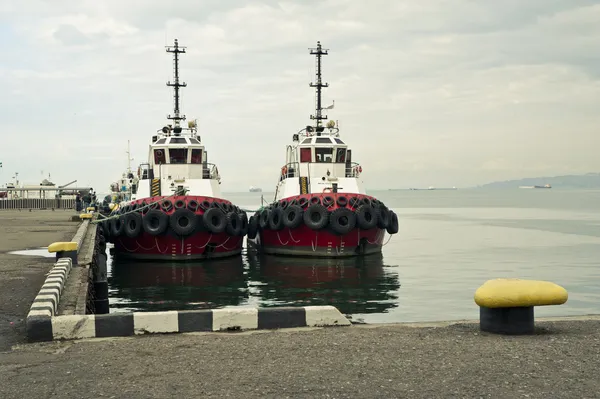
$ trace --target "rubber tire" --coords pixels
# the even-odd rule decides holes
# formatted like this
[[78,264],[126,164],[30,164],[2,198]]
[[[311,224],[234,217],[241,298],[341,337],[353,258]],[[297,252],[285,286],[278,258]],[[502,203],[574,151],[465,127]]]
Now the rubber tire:
[[300,226],[303,220],[303,216],[304,210],[300,206],[296,205],[289,205],[283,212],[282,218],[284,227],[291,228],[289,229],[294,229]]
[[[303,220],[306,226],[313,230],[319,230],[325,228],[329,222],[329,214],[327,210],[323,205],[319,204],[312,204],[305,211],[303,216]],[[315,216],[319,219],[314,220]]]
[[186,207],[186,202],[184,200],[180,199],[179,199],[174,202],[174,208],[177,209],[181,209]]
[[226,227],[225,232],[230,236],[236,236],[240,235],[242,229],[240,216],[236,213],[232,212],[226,213]]
[[[177,235],[182,237],[186,237],[193,234],[196,229],[196,216],[193,212],[188,209],[184,208],[176,209],[174,213],[170,215],[169,219],[169,223],[172,231]],[[185,218],[189,219],[187,225],[181,226],[180,221]]]
[[357,225],[360,229],[365,230],[369,230],[375,228],[377,225],[377,221],[378,219],[376,210],[372,206],[368,205],[362,205],[355,211],[357,218]]
[[376,209],[378,217],[377,218],[377,227],[381,229],[387,229],[390,223],[390,211],[385,207],[380,205]]
[[211,206],[211,205],[210,201],[206,200],[203,200],[199,205],[200,208],[205,211],[209,209]]
[[361,197],[359,204],[362,205],[366,205],[374,207],[374,205],[372,203],[371,199],[367,198],[368,197],[363,197],[362,199]]
[[134,213],[130,213],[124,216],[124,224],[123,231],[126,236],[130,238],[134,238],[138,237],[141,233],[143,228],[142,227],[142,214],[135,212]]
[[186,208],[195,213],[198,210],[199,206],[199,202],[194,199],[193,199],[189,201]]
[[335,200],[332,196],[326,195],[328,196],[324,196],[322,200],[322,204],[327,208],[328,208],[335,204]]
[[321,199],[319,197],[315,196],[314,196],[309,199],[309,203],[312,205],[319,204],[321,204]]
[[110,220],[110,232],[112,237],[119,237],[122,233],[123,235],[124,225],[124,216],[120,216]]
[[[144,216],[142,224],[145,232],[151,235],[156,236],[164,233],[167,229],[169,222],[169,217],[163,212],[158,210],[152,209]],[[155,221],[158,223],[153,223]]]
[[289,206],[289,202],[287,200],[283,199],[279,202],[279,207],[283,210],[284,210]]
[[248,231],[248,217],[246,212],[242,212],[238,210],[238,211],[235,212],[240,216],[241,224],[241,230],[240,235],[243,237],[247,235]]
[[355,208],[357,208],[359,204],[360,200],[358,197],[350,197],[349,202],[350,207]]
[[398,233],[399,229],[399,224],[397,215],[392,211],[390,211],[390,221],[388,226],[387,227],[387,232],[391,235]]
[[342,208],[347,206],[348,204],[348,198],[342,195],[340,197],[339,195],[336,201],[337,205]]
[[303,197],[298,200],[298,204],[301,208],[306,209],[308,205],[309,200],[305,197]]
[[261,213],[260,214],[258,222],[260,229],[263,230],[267,229],[269,226],[270,213],[271,211],[267,209],[263,209]]
[[329,222],[329,227],[335,235],[346,235],[355,228],[357,219],[356,214],[348,208],[339,208],[331,212]]
[[269,218],[269,228],[274,231],[278,231],[282,230],[284,226],[283,219],[283,210],[281,207],[277,207],[279,208],[276,208],[270,213]]
[[173,203],[168,199],[167,199],[160,203],[161,209],[165,212],[169,212],[173,207]]
[[211,233],[216,234],[224,232],[226,228],[227,224],[227,219],[225,213],[219,208],[214,208],[214,207],[207,210],[203,215],[203,220],[204,224]]
[[247,237],[250,239],[255,239],[258,231],[258,219],[256,215],[252,215],[249,219]]

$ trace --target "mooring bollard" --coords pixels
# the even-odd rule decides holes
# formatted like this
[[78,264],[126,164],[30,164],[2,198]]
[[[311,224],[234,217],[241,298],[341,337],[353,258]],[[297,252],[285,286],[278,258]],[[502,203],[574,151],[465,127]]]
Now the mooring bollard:
[[48,245],[48,253],[56,253],[56,258],[57,262],[60,258],[70,258],[72,261],[72,265],[78,265],[77,257],[78,247],[78,242],[56,242]]
[[564,288],[551,282],[543,281],[512,279],[496,279],[487,281],[476,292],[474,297],[476,304],[480,306],[480,331],[502,334],[530,334],[534,332],[534,306],[560,305],[568,300],[568,293]]

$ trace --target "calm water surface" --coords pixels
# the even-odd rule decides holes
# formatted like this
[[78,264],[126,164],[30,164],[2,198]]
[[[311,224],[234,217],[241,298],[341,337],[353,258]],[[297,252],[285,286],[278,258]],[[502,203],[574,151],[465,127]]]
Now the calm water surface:
[[[532,278],[554,281],[569,290],[569,300],[566,305],[536,308],[536,314],[540,316],[600,313],[600,191],[542,190],[516,190],[396,191],[369,192],[382,200],[400,216],[400,231],[384,246],[383,255],[347,260],[323,260],[260,256],[250,253],[234,259],[193,263],[111,263],[109,274],[111,311],[143,311],[210,308],[238,306],[277,306],[334,305],[354,321],[367,323],[469,319],[478,318],[478,309],[473,300],[474,291],[488,279],[502,277]],[[242,208],[257,209],[261,193],[240,193],[225,195]],[[272,199],[273,193],[263,193],[267,201]]]

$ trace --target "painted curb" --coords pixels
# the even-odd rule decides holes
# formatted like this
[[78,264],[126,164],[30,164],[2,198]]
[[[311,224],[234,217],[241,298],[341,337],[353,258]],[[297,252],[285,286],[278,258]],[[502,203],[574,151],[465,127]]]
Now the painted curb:
[[85,219],[79,227],[75,235],[72,240],[73,242],[77,242],[78,246],[77,253],[79,254],[80,251],[82,247],[85,236],[86,236],[87,230],[90,224],[90,219]]
[[49,272],[43,285],[34,300],[31,306],[26,320],[27,330],[27,335],[30,340],[37,340],[37,336],[40,334],[44,337],[45,320],[48,320],[56,315],[61,294],[65,285],[72,267],[72,260],[69,258],[60,258]]
[[118,313],[90,315],[35,316],[31,331],[28,317],[28,336],[31,342],[108,337],[117,337],[150,334],[229,331],[307,327],[350,326],[350,322],[334,306],[310,306],[304,307],[256,308],[232,308],[204,310],[151,312]]

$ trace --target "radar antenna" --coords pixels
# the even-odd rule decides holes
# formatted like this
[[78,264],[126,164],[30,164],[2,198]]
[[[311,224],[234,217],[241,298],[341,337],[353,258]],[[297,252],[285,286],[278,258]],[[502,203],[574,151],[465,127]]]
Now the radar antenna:
[[174,87],[174,114],[167,117],[175,122],[175,126],[179,126],[181,120],[185,120],[186,119],[185,115],[180,114],[180,104],[179,88],[188,86],[184,81],[180,83],[179,78],[179,53],[186,53],[186,47],[182,46],[179,46],[177,38],[174,41],[174,46],[166,46],[166,52],[173,53],[174,57],[174,83],[167,82],[167,86]]

